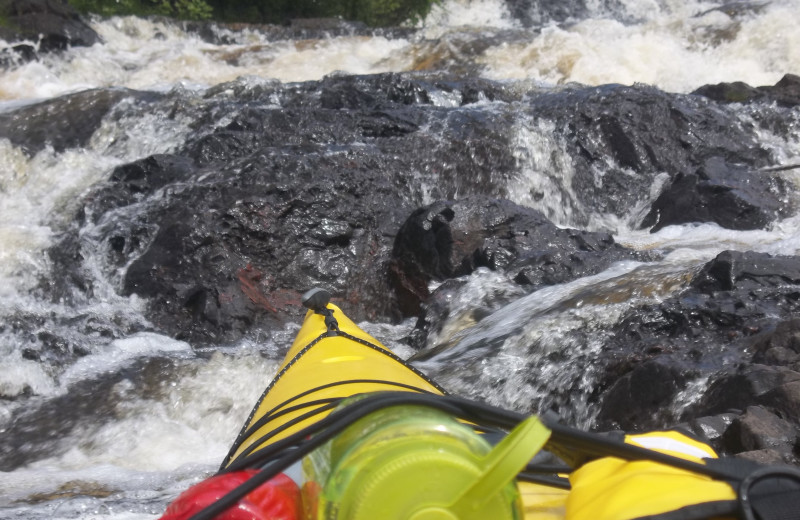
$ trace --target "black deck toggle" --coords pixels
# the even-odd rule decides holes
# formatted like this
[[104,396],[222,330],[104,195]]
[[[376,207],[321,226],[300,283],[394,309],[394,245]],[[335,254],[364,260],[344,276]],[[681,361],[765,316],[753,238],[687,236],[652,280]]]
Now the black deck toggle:
[[319,288],[313,288],[305,293],[301,299],[302,305],[318,314],[325,316],[325,324],[328,329],[330,335],[334,335],[338,334],[339,329],[337,320],[333,316],[333,312],[326,307],[330,302],[331,297],[330,293],[323,289]]
[[301,299],[302,306],[321,314],[326,314],[327,306],[331,299],[331,296],[329,292],[320,288],[313,288],[304,293]]

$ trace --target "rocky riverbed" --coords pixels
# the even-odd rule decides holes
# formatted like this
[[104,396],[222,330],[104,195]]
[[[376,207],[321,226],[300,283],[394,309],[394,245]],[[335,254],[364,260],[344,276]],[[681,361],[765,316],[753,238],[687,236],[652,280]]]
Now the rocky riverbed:
[[[0,140],[4,146],[3,210],[17,230],[34,220],[45,232],[36,262],[26,260],[34,245],[7,251],[0,336],[16,376],[0,377],[0,393],[6,405],[0,441],[0,470],[14,473],[70,454],[76,437],[89,446],[122,416],[124,398],[164,404],[170,398],[165,385],[254,348],[262,359],[278,360],[302,314],[298,296],[315,285],[328,289],[342,308],[453,391],[531,413],[556,411],[569,423],[592,429],[646,430],[680,425],[708,438],[720,451],[766,462],[797,463],[800,414],[800,242],[799,206],[800,70],[786,70],[767,86],[731,80],[677,92],[643,84],[556,82],[491,78],[481,60],[489,51],[553,29],[536,21],[542,13],[523,2],[506,4],[515,24],[492,33],[455,29],[436,40],[415,36],[416,59],[442,66],[361,74],[338,72],[314,80],[284,81],[250,75],[201,88],[102,86],[6,106],[0,116]],[[409,38],[410,28],[380,34],[339,24],[339,31],[358,38]],[[576,4],[566,15],[553,6],[552,24],[576,23],[588,7]],[[81,181],[75,188],[34,188],[35,168],[47,170],[49,186]],[[220,27],[182,27],[222,46]],[[117,361],[98,372],[87,368],[100,354],[114,351]],[[129,355],[130,338],[150,338],[157,347]],[[762,15],[742,6],[727,18],[741,24]],[[38,214],[19,218],[14,205],[26,196]],[[25,53],[14,47],[5,73],[21,69]],[[40,45],[30,60],[51,60],[45,52],[65,52]],[[226,27],[226,41],[241,42],[246,34]],[[73,163],[97,157],[96,170]],[[304,38],[323,38],[315,29],[305,28]],[[452,57],[432,51],[446,42]],[[267,379],[251,382],[257,394]]]

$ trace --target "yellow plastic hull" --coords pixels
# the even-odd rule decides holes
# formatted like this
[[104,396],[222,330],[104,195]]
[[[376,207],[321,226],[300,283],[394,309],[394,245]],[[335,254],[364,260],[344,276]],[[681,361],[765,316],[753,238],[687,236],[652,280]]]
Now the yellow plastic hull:
[[[309,311],[305,318],[303,325],[279,369],[278,374],[267,389],[246,423],[243,433],[247,432],[232,460],[247,451],[256,451],[286,437],[323,418],[328,411],[301,420],[303,415],[323,406],[309,404],[363,393],[387,390],[405,390],[443,394],[442,390],[423,375],[406,364],[349,319],[334,305],[328,304],[338,322],[339,329],[347,335],[328,336],[323,316]],[[271,431],[281,427],[285,428],[258,446],[251,446]],[[264,423],[269,416],[275,418]],[[260,420],[264,424],[256,428]],[[293,421],[299,421],[287,427]]]
[[[340,334],[330,335],[323,316],[309,311],[299,332],[278,373],[253,410],[237,440],[238,447],[225,464],[258,451],[320,420],[330,412],[325,406],[335,400],[357,394],[386,390],[401,390],[442,395],[444,391],[435,383],[397,357],[344,315],[338,307],[328,304],[338,322]],[[518,484],[526,520],[619,520],[669,512],[684,505],[736,499],[734,490],[726,483],[648,461],[627,462],[609,456],[589,463],[569,474],[572,491],[524,482]],[[676,452],[651,445],[654,440],[647,435],[629,436],[625,441],[700,462],[706,457],[717,457],[711,449],[674,432],[658,432],[650,435],[669,446],[684,446]]]

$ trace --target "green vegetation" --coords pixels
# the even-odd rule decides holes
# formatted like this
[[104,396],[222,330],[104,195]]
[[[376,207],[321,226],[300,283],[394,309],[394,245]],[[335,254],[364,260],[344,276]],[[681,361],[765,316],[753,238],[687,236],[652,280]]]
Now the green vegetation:
[[160,15],[189,20],[199,20],[212,19],[225,22],[241,22],[279,24],[295,18],[314,18],[339,17],[348,20],[359,21],[373,27],[394,26],[407,22],[415,22],[427,15],[433,4],[442,0],[69,0],[70,5],[80,12],[104,15]]
[[106,16],[115,15],[159,15],[192,20],[208,19],[212,17],[213,9],[205,0],[69,0],[69,4],[80,13],[92,13]]

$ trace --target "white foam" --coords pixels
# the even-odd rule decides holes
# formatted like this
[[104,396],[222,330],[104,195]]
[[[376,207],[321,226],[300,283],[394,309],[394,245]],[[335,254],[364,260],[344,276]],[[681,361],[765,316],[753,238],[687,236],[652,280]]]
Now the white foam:
[[45,98],[89,88],[114,86],[143,90],[165,91],[179,85],[192,89],[200,89],[250,75],[289,81],[317,80],[338,70],[351,74],[365,74],[407,69],[411,64],[407,40],[379,37],[347,36],[309,40],[271,42],[262,36],[251,32],[242,43],[219,45],[206,42],[167,23],[130,17],[116,17],[108,20],[95,22],[93,26],[105,42],[86,48],[77,47],[57,55],[47,55],[40,60],[21,65],[0,76],[0,100],[12,100]]
[[555,122],[543,120],[533,120],[520,116],[512,132],[512,152],[517,164],[518,172],[517,176],[509,182],[508,191],[510,199],[521,205],[531,207],[543,212],[554,223],[562,226],[575,225],[575,211],[578,206],[577,199],[572,187],[574,173],[574,166],[567,150],[567,144],[556,131]]
[[[120,397],[115,406],[115,419],[100,426],[87,423],[62,441],[71,448],[66,452],[3,475],[3,490],[7,500],[24,500],[36,495],[46,495],[73,488],[112,490],[111,498],[97,500],[95,505],[115,509],[110,516],[116,519],[135,518],[144,513],[127,512],[118,504],[126,500],[138,503],[152,503],[156,498],[164,503],[154,508],[160,510],[183,489],[215,471],[261,392],[277,369],[277,361],[264,359],[259,352],[251,352],[245,345],[243,353],[234,356],[214,353],[209,360],[194,359],[176,374],[164,374],[162,392],[143,397],[129,381],[121,381],[113,391]],[[128,355],[148,355],[154,352],[185,352],[185,344],[154,335],[139,335],[116,343],[116,349],[126,351]],[[77,497],[45,502],[35,510],[57,507],[64,501],[80,505]]]
[[[40,396],[56,395],[72,383],[93,378],[151,356],[176,358],[177,373],[163,374],[163,386],[145,396],[126,379],[117,384],[114,418],[100,425],[87,424],[62,439],[71,449],[2,476],[3,500],[27,499],[79,480],[115,492],[106,499],[81,496],[19,506],[13,514],[29,518],[111,517],[119,520],[157,518],[139,505],[129,511],[123,503],[151,504],[157,511],[168,498],[214,470],[278,364],[254,348],[235,355],[214,354],[210,360],[196,359],[189,345],[161,335],[142,333],[114,341],[84,335],[89,353],[67,370],[24,358],[22,337],[10,332],[0,335],[0,394],[13,397],[29,391]],[[705,83],[742,80],[754,85],[772,84],[786,72],[800,73],[800,34],[795,30],[800,8],[794,1],[773,1],[760,13],[733,18],[719,11],[693,17],[714,4],[659,0],[623,0],[626,13],[642,21],[622,23],[605,18],[598,1],[592,19],[524,33],[501,0],[450,0],[435,7],[418,38],[443,38],[461,32],[513,33],[515,37],[488,50],[481,60],[490,78],[552,83],[650,83],[668,90],[687,92]],[[599,275],[539,291],[465,329],[465,321],[445,325],[441,340],[461,339],[464,347],[506,334],[494,357],[463,357],[463,364],[429,362],[426,366],[453,389],[506,407],[529,406],[553,387],[576,388],[573,414],[585,425],[592,413],[582,390],[590,386],[592,353],[602,342],[602,327],[644,298],[654,302],[673,293],[686,271],[727,248],[800,255],[800,217],[787,218],[762,231],[729,231],[712,224],[667,227],[656,233],[628,230],[626,221],[590,214],[591,226],[617,229],[617,241],[629,247],[670,251],[658,273],[627,263]],[[0,78],[0,110],[7,110],[32,100],[103,85],[162,90],[178,85],[189,91],[248,75],[253,81],[318,79],[338,71],[354,74],[408,70],[418,61],[419,40],[345,37],[297,42],[268,42],[254,32],[232,45],[211,45],[168,24],[133,18],[118,18],[94,24],[106,43],[73,49],[5,71]],[[94,300],[73,308],[31,300],[30,293],[47,267],[43,251],[70,218],[80,194],[120,164],[181,145],[190,122],[132,111],[130,116],[105,120],[86,149],[57,153],[47,148],[31,158],[7,141],[0,141],[0,305],[3,317],[19,314],[43,321],[42,331],[65,319],[97,318],[141,324],[144,301],[116,296],[114,288],[98,274]],[[513,199],[532,206],[542,192],[551,217],[563,225],[574,221],[568,181],[547,176],[554,171],[569,177],[572,164],[547,123],[527,122],[514,130],[521,176],[511,188]],[[460,301],[453,302],[454,316],[466,313],[468,304],[494,291],[502,296],[518,289],[501,277],[479,272],[470,278]],[[411,352],[398,341],[412,326],[410,321],[399,327],[365,326],[402,356]],[[762,134],[778,162],[796,161],[798,136],[781,140]],[[649,295],[636,294],[655,274],[663,278]],[[0,410],[0,427],[10,419],[13,402]],[[435,101],[441,106],[455,106],[455,99],[440,94]],[[581,344],[571,332],[595,331]],[[85,267],[101,271],[98,258],[90,258]],[[92,227],[87,227],[81,239],[92,240]],[[269,356],[277,357],[278,347],[267,346]],[[610,300],[596,305],[592,296]]]
[[106,372],[114,372],[131,361],[140,357],[161,354],[188,353],[192,352],[191,346],[186,342],[175,340],[166,336],[149,332],[141,332],[126,338],[115,340],[100,348],[91,354],[80,358],[61,375],[60,381],[63,386],[67,386],[71,383],[95,377],[99,374]]
[[510,16],[506,3],[500,0],[449,0],[444,2],[434,3],[431,11],[421,25],[425,28],[425,36],[432,39],[439,37],[451,29],[468,27],[493,28],[510,28],[517,27],[518,23]]
[[[623,14],[641,21],[635,23],[615,21],[600,7],[590,8],[591,18],[573,23],[529,30],[530,39],[505,41],[487,50],[479,62],[486,66],[485,76],[496,79],[529,79],[552,84],[576,82],[594,85],[608,83],[650,83],[668,91],[688,92],[704,84],[739,80],[755,85],[774,84],[784,73],[800,71],[800,34],[795,29],[795,21],[800,18],[800,5],[790,0],[774,1],[760,11],[732,17],[718,9],[703,13],[715,5],[702,2],[656,2],[649,0],[630,0],[625,2]],[[412,70],[420,59],[420,47],[403,38],[352,36],[296,41],[269,41],[257,32],[243,33],[236,44],[214,45],[167,23],[130,17],[118,17],[92,24],[105,42],[86,48],[75,48],[12,68],[0,76],[0,101],[44,98],[93,87],[114,86],[153,90],[166,90],[180,84],[190,88],[202,88],[249,75],[278,79],[283,82],[316,80],[339,70],[350,75]],[[452,0],[435,6],[422,25],[421,38],[446,41],[449,33],[467,30],[482,31],[521,30],[501,0]]]
[[14,398],[26,392],[31,392],[37,395],[49,395],[55,392],[56,386],[52,376],[48,374],[43,365],[35,361],[22,358],[19,350],[9,343],[14,339],[3,336],[0,340],[5,344],[0,346],[1,357],[0,362],[0,398]]
[[[277,368],[277,362],[264,359],[256,353],[233,357],[216,353],[207,361],[196,360],[177,377],[166,374],[162,393],[145,399],[138,397],[135,388],[125,387],[131,383],[123,382],[117,392],[121,396],[130,395],[130,400],[121,400],[117,405],[118,419],[93,432],[90,440],[75,445],[73,449],[55,459],[35,464],[70,469],[84,468],[97,464],[107,464],[139,471],[172,471],[184,465],[218,465],[250,411]],[[136,351],[152,353],[154,348],[161,352],[166,348],[184,351],[183,345],[160,340],[157,346],[150,343],[152,337],[144,339],[140,337],[125,341]]]
[[734,230],[723,228],[714,223],[708,223],[667,226],[655,233],[651,233],[647,230],[630,230],[615,236],[616,241],[622,245],[638,250],[657,249],[677,252],[683,251],[685,255],[690,251],[699,258],[709,258],[726,249],[744,251],[748,250],[780,255],[800,255],[800,215],[775,222],[766,230]]
[[116,165],[155,153],[164,153],[181,143],[188,129],[189,122],[180,117],[169,118],[159,113],[147,113],[131,110],[126,117],[105,119],[92,137],[87,148],[78,148],[57,152],[51,147],[46,147],[31,157],[7,139],[0,139],[0,283],[0,295],[12,290],[27,290],[38,281],[37,276],[47,264],[42,251],[51,244],[52,236],[71,221],[78,207],[81,194],[92,185],[106,178]]
[[752,85],[772,85],[788,72],[800,72],[800,35],[794,28],[800,16],[800,3],[768,5],[763,14],[750,16],[740,21],[716,10],[699,18],[689,16],[684,12],[668,12],[638,24],[626,24],[612,19],[590,19],[568,26],[551,25],[527,42],[502,44],[487,51],[482,61],[486,66],[486,76],[496,79],[532,79],[551,84],[575,82],[591,85],[614,83],[628,84],[645,83],[673,92],[689,92],[702,85],[722,82],[743,81]]

